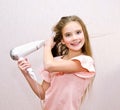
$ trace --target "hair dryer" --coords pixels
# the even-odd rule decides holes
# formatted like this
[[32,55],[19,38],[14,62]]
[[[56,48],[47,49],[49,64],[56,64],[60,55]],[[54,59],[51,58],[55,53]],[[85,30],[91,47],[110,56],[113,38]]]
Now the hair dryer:
[[[13,60],[16,60],[21,59],[26,56],[34,52],[39,49],[44,45],[45,41],[46,40],[39,40],[41,41],[36,41],[25,44],[17,47],[10,50],[10,55]],[[37,81],[37,79],[32,69],[33,68],[28,68],[27,70],[30,75],[33,79]]]
[[30,54],[39,49],[44,45],[45,41],[43,40],[39,40],[41,41],[36,41],[25,44],[12,49],[11,51],[10,49],[10,55],[13,60],[17,60],[22,57],[24,57]]

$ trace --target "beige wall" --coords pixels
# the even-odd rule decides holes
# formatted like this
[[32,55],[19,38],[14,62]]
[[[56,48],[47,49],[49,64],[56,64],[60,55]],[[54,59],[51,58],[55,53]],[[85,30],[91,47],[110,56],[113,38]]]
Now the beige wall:
[[[97,72],[92,91],[91,91],[90,95],[82,106],[82,110],[120,110],[120,79],[120,48],[119,50],[120,44],[120,0],[89,0],[51,0],[53,1],[47,0],[0,0],[0,39],[1,37],[0,44],[0,65],[1,69],[0,80],[0,110],[40,110],[40,104],[39,100],[32,91],[28,85],[26,81],[18,69],[15,61],[12,60],[9,55],[9,52],[12,48],[22,44],[30,42],[34,40],[46,39],[51,33],[51,29],[54,24],[63,16],[68,15],[77,15],[82,18],[85,22],[89,32],[96,66],[96,70]],[[39,68],[42,63],[42,48],[40,50],[32,54],[28,57],[31,62],[36,73],[39,78],[39,74],[38,72]],[[40,77],[38,81],[41,81]]]

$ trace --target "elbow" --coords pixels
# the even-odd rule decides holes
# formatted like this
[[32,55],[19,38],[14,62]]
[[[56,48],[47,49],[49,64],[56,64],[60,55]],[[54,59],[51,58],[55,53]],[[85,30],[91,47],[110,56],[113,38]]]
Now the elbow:
[[41,95],[39,98],[42,100],[46,99],[45,98],[45,95]]
[[42,100],[46,99],[45,98],[45,91],[43,89],[40,93],[40,90],[38,93],[38,97]]
[[53,70],[53,65],[50,61],[49,63],[44,64],[44,69],[49,72],[52,72]]

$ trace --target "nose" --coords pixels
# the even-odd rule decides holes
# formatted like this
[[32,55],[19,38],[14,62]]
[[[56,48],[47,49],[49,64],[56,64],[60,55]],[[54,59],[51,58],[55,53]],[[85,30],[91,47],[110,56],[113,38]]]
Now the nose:
[[78,38],[77,35],[73,34],[72,38],[74,39],[72,40],[76,40]]

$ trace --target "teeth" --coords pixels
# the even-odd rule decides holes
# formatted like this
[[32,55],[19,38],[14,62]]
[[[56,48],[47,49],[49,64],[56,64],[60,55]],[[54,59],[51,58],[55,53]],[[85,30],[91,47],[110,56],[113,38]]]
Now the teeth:
[[75,42],[77,43],[72,43],[72,45],[76,45],[80,43],[81,42]]
[[74,43],[71,45],[78,45],[80,43]]

